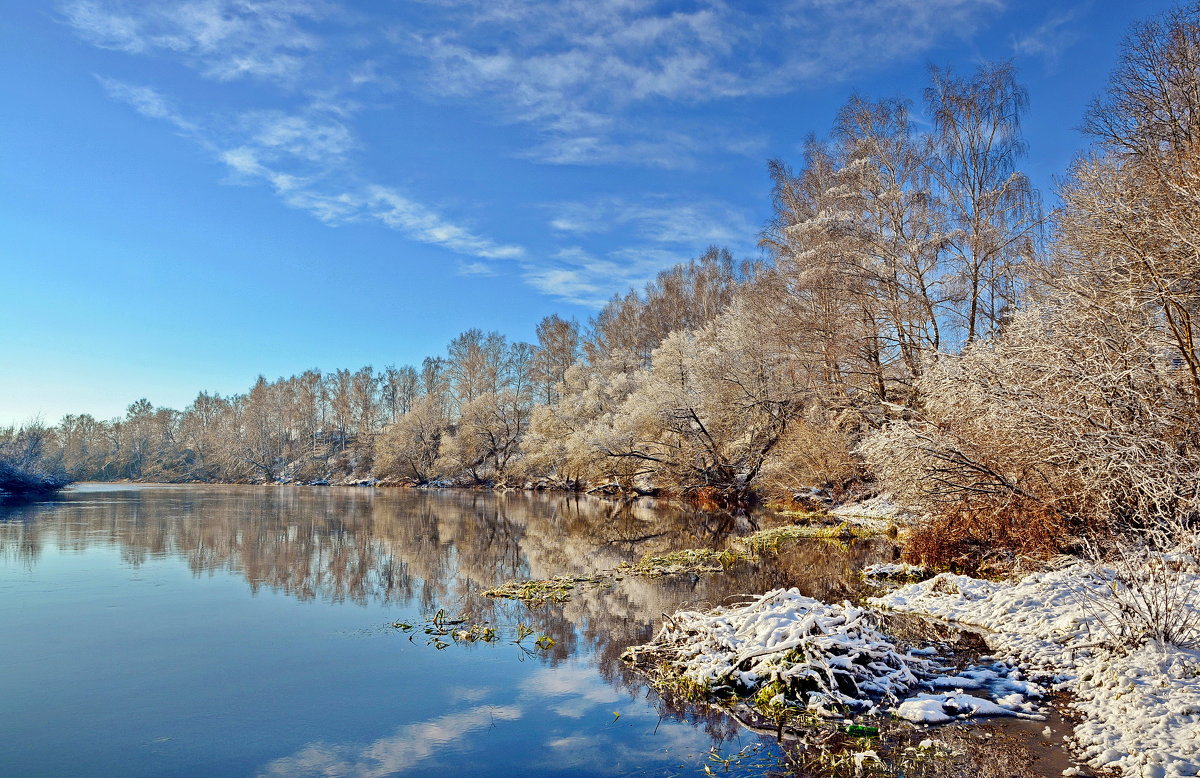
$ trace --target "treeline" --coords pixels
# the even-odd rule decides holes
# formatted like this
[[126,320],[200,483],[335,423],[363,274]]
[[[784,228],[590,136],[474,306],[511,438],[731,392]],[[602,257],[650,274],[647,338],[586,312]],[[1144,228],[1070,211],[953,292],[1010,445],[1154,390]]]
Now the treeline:
[[318,373],[256,383],[244,396],[201,395],[183,412],[134,403],[123,420],[68,417],[52,431],[62,466],[76,478],[186,480],[334,481],[372,477],[391,482],[538,485],[575,489],[661,490],[733,501],[818,487],[843,495],[869,481],[938,518],[923,543],[944,557],[1002,541],[1029,550],[1054,549],[1081,523],[1115,522],[1145,526],[1196,519],[1200,461],[1200,9],[1194,5],[1142,24],[1130,35],[1107,93],[1090,108],[1083,126],[1096,142],[1074,165],[1061,191],[1063,207],[1049,216],[1019,164],[1026,150],[1020,126],[1028,101],[1010,63],[985,64],[968,76],[934,68],[921,100],[850,98],[826,138],[809,138],[799,165],[770,162],[774,216],[762,233],[763,261],[738,263],[720,248],[663,273],[644,289],[613,298],[586,326],[552,316],[539,323],[535,344],[470,329],[420,366]]
[[245,394],[222,396],[202,391],[185,410],[156,407],[143,398],[130,405],[123,419],[100,420],[88,415],[68,415],[53,429],[35,425],[0,433],[0,437],[34,437],[47,443],[41,461],[79,480],[106,480],[343,483],[372,479],[415,484],[439,482],[463,485],[521,484],[538,476],[526,465],[531,452],[524,444],[539,409],[576,402],[566,383],[573,370],[588,362],[612,366],[611,355],[623,354],[631,367],[647,362],[656,346],[675,328],[706,322],[728,306],[734,290],[755,268],[736,264],[727,251],[712,249],[697,260],[662,273],[641,293],[613,300],[583,332],[578,323],[550,315],[538,324],[536,343],[513,342],[500,333],[471,329],[452,340],[444,354],[426,358],[420,365],[304,373],[271,381],[261,376]]
[[722,248],[661,273],[647,288],[613,298],[585,327],[552,315],[538,324],[536,343],[512,342],[499,333],[468,330],[419,366],[303,374],[271,381],[261,377],[247,393],[229,397],[202,393],[182,412],[138,400],[118,421],[68,415],[54,430],[63,466],[74,478],[101,479],[340,482],[371,478],[416,484],[537,485],[576,489],[665,490],[731,500],[814,485],[844,490],[862,476],[857,440],[918,402],[914,384],[935,356],[991,334],[1011,311],[1037,253],[1041,216],[1036,194],[1015,166],[1023,150],[1018,121],[1027,101],[1008,64],[985,66],[968,78],[935,69],[923,104],[935,131],[919,131],[906,101],[852,99],[839,113],[829,140],[810,139],[801,168],[771,162],[775,217],[764,233],[765,262],[737,262]]

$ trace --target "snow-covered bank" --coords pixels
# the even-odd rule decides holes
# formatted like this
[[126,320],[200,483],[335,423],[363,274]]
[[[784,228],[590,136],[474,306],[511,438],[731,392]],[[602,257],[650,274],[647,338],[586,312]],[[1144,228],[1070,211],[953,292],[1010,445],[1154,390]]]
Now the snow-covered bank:
[[847,603],[830,605],[802,595],[797,590],[773,590],[744,604],[707,613],[684,611],[668,618],[653,643],[627,650],[625,658],[645,666],[664,662],[675,679],[716,696],[753,694],[761,708],[801,708],[827,718],[841,718],[846,711],[860,714],[891,713],[916,723],[940,723],[973,717],[1006,716],[1040,719],[1036,701],[1044,695],[1042,687],[1023,679],[1020,671],[997,661],[959,671],[937,656],[939,650],[923,646],[906,652],[878,629],[874,613]]
[[[1071,704],[1081,719],[1070,741],[1078,757],[1094,768],[1117,768],[1126,776],[1193,776],[1200,773],[1200,653],[1167,646],[1147,645],[1124,655],[1101,647],[1108,634],[1096,609],[1087,607],[1087,594],[1104,598],[1110,585],[1081,562],[1059,570],[1031,575],[1014,584],[993,583],[947,573],[905,587],[871,601],[876,605],[903,612],[925,615],[987,629],[985,639],[991,649],[1029,670],[1045,674],[1075,697]],[[1200,608],[1194,601],[1185,607]]]

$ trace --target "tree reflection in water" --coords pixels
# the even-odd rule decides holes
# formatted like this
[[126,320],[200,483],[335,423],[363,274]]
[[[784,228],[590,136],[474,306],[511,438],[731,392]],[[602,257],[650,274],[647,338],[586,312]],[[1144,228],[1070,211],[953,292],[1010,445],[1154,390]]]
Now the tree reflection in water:
[[623,577],[612,589],[576,589],[566,603],[537,606],[487,598],[481,593],[510,579],[589,575],[650,554],[663,554],[685,548],[723,548],[737,535],[756,529],[755,517],[700,512],[651,500],[615,501],[565,494],[277,487],[90,487],[60,495],[54,502],[0,506],[0,554],[33,568],[47,545],[71,551],[103,546],[119,549],[123,561],[135,567],[152,558],[181,557],[196,576],[224,570],[244,578],[253,592],[265,586],[302,600],[416,605],[429,614],[440,608],[494,624],[530,623],[555,640],[542,659],[553,667],[583,650],[593,653],[599,674],[616,689],[647,699],[663,717],[699,725],[720,743],[739,732],[736,721],[711,709],[657,696],[619,657],[625,647],[650,640],[663,614],[684,608],[706,608],[779,586],[795,586],[808,595],[831,602],[856,595],[860,586],[857,570],[864,564],[892,558],[890,542],[857,542],[850,546],[816,540],[799,544],[757,566],[718,575],[679,575],[656,578]]

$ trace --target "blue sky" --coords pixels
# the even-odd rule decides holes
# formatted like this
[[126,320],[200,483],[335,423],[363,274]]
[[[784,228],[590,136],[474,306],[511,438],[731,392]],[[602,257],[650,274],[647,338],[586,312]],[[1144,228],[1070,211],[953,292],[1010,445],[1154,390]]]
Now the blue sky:
[[275,378],[308,369],[415,363],[470,326],[531,340],[536,321],[553,312],[584,321],[603,300],[716,243],[743,257],[757,256],[756,234],[769,214],[768,157],[796,160],[805,134],[824,134],[848,95],[919,98],[930,62],[967,72],[983,59],[1014,58],[1030,94],[1027,169],[1046,191],[1085,142],[1074,129],[1087,103],[1102,90],[1129,24],[1170,6],[1164,2],[1020,2],[1012,0],[785,0],[770,2],[610,0],[377,0],[70,0],[12,3],[0,20],[0,138],[5,170],[0,179],[0,424],[79,411],[110,418],[138,397],[182,409],[200,391],[242,392],[259,373]]

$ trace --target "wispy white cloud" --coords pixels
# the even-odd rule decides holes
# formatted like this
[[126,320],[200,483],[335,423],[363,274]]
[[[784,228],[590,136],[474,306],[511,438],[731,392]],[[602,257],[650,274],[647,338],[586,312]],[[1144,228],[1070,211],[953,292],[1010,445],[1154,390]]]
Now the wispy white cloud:
[[166,97],[156,89],[147,86],[130,84],[114,79],[97,76],[98,81],[112,99],[130,105],[140,114],[149,118],[163,120],[186,132],[193,132],[198,129],[193,123],[184,118]]
[[616,197],[558,203],[548,206],[548,224],[553,234],[565,240],[601,239],[619,235],[627,244],[598,253],[588,251],[577,245],[562,249],[540,266],[523,268],[526,281],[541,291],[572,303],[592,307],[599,307],[615,293],[643,285],[664,268],[696,257],[711,245],[725,246],[740,254],[753,249],[757,229],[745,212],[726,203],[710,199],[685,200],[666,196],[647,196],[635,199]]
[[258,179],[268,182],[277,194],[293,197],[303,197],[306,180],[302,177],[274,170],[263,163],[259,151],[251,146],[240,146],[217,152],[217,158],[228,167],[233,176],[231,182],[242,183]]
[[694,249],[716,244],[738,247],[752,245],[757,230],[748,216],[740,209],[716,200],[662,196],[645,196],[635,199],[616,197],[558,203],[546,207],[552,213],[548,225],[556,232],[566,235],[583,235],[610,232],[618,228],[631,228],[638,238],[651,242],[676,244]]
[[[544,137],[524,152],[527,157],[553,164],[629,163],[659,167],[685,167],[705,152],[737,145],[661,110],[664,105],[694,106],[732,98],[780,94],[841,79],[898,61],[915,59],[949,37],[970,37],[1002,0],[865,0],[853,3],[801,0],[759,7],[713,0],[666,4],[652,0],[566,0],[550,3],[539,0],[458,0],[392,31],[393,39],[412,56],[425,62],[429,89],[437,94],[487,100],[507,120],[533,124]],[[636,113],[636,125],[622,120]]]
[[208,77],[222,81],[246,77],[288,81],[300,76],[310,55],[322,45],[318,36],[305,29],[305,23],[330,17],[337,7],[320,0],[72,0],[61,5],[63,18],[82,37],[99,47],[140,54],[159,53],[171,54]]
[[343,189],[327,182],[313,182],[275,170],[263,164],[249,148],[241,147],[222,153],[221,159],[235,173],[245,177],[262,179],[270,184],[288,206],[309,212],[321,221],[332,226],[355,222],[377,222],[397,231],[416,241],[441,247],[468,256],[495,260],[516,259],[524,256],[525,250],[519,246],[499,243],[448,220],[429,207],[411,198],[392,187],[369,183]]
[[313,162],[332,163],[341,161],[358,143],[348,127],[339,120],[327,116],[318,118],[311,116],[291,114],[280,111],[265,111],[248,114],[242,118],[252,126],[253,142],[260,147]]
[[494,267],[484,262],[470,262],[468,263],[459,263],[456,273],[457,275],[471,277],[469,276],[486,277],[493,276],[497,274]]
[[1060,56],[1081,38],[1077,23],[1091,7],[1091,3],[1087,2],[1065,10],[1059,10],[1048,15],[1042,23],[1022,36],[1012,39],[1012,51],[1017,55],[1041,58],[1051,70],[1056,67]]
[[616,293],[643,286],[661,270],[694,257],[687,251],[648,247],[628,247],[607,252],[602,256],[597,256],[578,246],[558,250],[550,260],[521,266],[524,280],[539,291],[570,303],[587,307],[598,308]]
[[462,227],[448,222],[431,210],[388,187],[373,185],[368,187],[367,212],[374,218],[423,242],[444,246],[460,253],[488,259],[514,259],[524,255],[524,250],[517,246],[499,244],[489,239],[483,238]]
[[518,259],[526,254],[521,246],[499,243],[450,220],[394,187],[360,180],[346,171],[345,157],[358,143],[349,129],[336,119],[315,117],[311,111],[292,115],[278,111],[246,113],[230,127],[205,127],[184,117],[161,92],[149,87],[101,77],[100,82],[112,98],[128,104],[144,116],[167,122],[185,131],[227,168],[232,183],[266,182],[287,206],[307,211],[326,224],[335,225],[353,222],[378,222],[414,240],[472,257],[493,260]]
[[585,268],[528,266],[523,276],[526,282],[539,291],[569,303],[588,307],[599,308],[611,293],[590,279],[594,275]]
[[[542,253],[491,236],[462,212],[473,204],[437,202],[366,168],[372,149],[361,115],[380,107],[401,108],[396,95],[470,107],[472,116],[531,128],[509,152],[514,157],[555,165],[634,165],[652,168],[689,168],[718,155],[762,156],[766,143],[759,130],[735,117],[737,100],[784,94],[923,56],[949,37],[969,38],[1000,6],[1002,0],[791,0],[754,5],[715,0],[398,0],[393,9],[351,10],[330,0],[62,0],[61,18],[82,38],[101,48],[178,62],[209,81],[194,93],[199,101],[219,89],[221,96],[185,114],[160,89],[100,78],[108,95],[186,134],[223,165],[228,183],[265,185],[287,206],[305,211],[326,224],[373,223],[464,256],[455,272],[469,277],[516,271],[537,290],[574,303],[597,306],[614,292],[643,283],[668,264],[694,257],[710,244],[728,245],[741,255],[753,245],[756,228],[748,214],[716,200],[686,196],[593,199],[549,206],[550,249]],[[1040,39],[1034,34],[1013,45],[1033,54],[1070,25],[1051,16]]]

